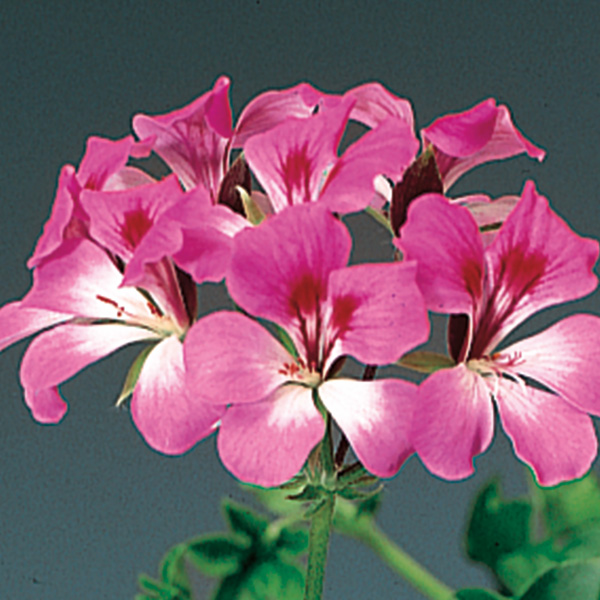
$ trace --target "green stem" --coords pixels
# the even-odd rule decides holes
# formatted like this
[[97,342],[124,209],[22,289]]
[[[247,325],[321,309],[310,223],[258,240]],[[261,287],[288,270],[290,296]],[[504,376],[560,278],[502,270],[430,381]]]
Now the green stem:
[[342,513],[346,512],[341,510],[336,515],[336,526],[341,532],[366,544],[394,571],[400,575],[419,592],[432,600],[450,600],[453,596],[453,590],[439,580],[392,541],[380,530],[372,518],[364,517],[348,517]]
[[308,560],[305,590],[304,600],[320,600],[322,595],[325,569],[335,498],[334,494],[331,494],[326,497],[323,505],[313,514],[310,526],[309,535]]

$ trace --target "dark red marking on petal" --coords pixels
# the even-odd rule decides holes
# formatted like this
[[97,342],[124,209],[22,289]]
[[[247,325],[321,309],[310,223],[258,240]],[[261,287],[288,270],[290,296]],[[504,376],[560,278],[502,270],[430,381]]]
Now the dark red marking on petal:
[[132,250],[136,248],[153,224],[153,222],[142,208],[124,213],[124,220],[121,226],[121,234],[123,238],[128,244]]
[[288,205],[294,205],[294,196],[299,196],[303,202],[308,202],[311,200],[310,185],[311,174],[313,169],[312,161],[307,154],[307,141],[303,146],[292,149],[281,163],[281,172],[285,183]]
[[527,252],[526,248],[517,245],[500,258],[496,273],[490,274],[494,279],[494,286],[487,300],[478,322],[469,356],[471,358],[480,358],[487,350],[489,345],[506,320],[535,287],[544,274],[547,266],[547,258],[538,252]]

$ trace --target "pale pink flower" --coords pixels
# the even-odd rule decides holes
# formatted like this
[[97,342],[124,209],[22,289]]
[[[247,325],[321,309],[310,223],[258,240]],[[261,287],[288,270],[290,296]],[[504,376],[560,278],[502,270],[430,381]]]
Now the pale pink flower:
[[347,267],[352,239],[344,226],[322,206],[315,204],[288,208],[256,227],[239,233],[234,240],[234,252],[226,282],[233,300],[250,315],[276,323],[288,333],[298,351],[295,357],[261,325],[241,313],[218,311],[199,320],[190,330],[183,345],[189,386],[197,391],[203,402],[230,405],[222,419],[217,440],[222,463],[239,479],[263,486],[277,486],[296,474],[324,433],[324,421],[312,397],[316,389],[321,401],[347,437],[358,458],[372,472],[385,478],[395,474],[412,449],[409,432],[415,385],[400,380],[358,381],[335,377],[337,360],[347,354],[366,364],[389,364],[428,338],[428,324],[425,308],[414,280],[416,264],[372,264]]
[[199,281],[219,281],[224,277],[231,253],[231,238],[243,220],[224,207],[213,207],[207,192],[200,187],[185,195],[175,177],[171,176],[163,181],[119,191],[82,190],[78,202],[86,218],[86,236],[65,238],[34,270],[32,288],[22,300],[4,306],[0,311],[0,349],[41,330],[54,327],[39,334],[26,351],[21,367],[21,379],[27,404],[36,420],[46,423],[56,423],[62,419],[68,407],[58,392],[58,386],[89,364],[132,342],[147,341],[153,344],[143,364],[132,395],[131,412],[134,421],[149,446],[168,454],[183,453],[215,429],[224,407],[194,404],[186,387],[182,340],[196,316],[197,303],[195,285],[186,269]]
[[592,420],[584,413],[600,415],[600,372],[596,365],[600,350],[600,317],[584,314],[568,317],[535,336],[497,350],[502,340],[528,317],[545,308],[583,297],[595,289],[598,281],[592,270],[598,255],[598,242],[577,236],[549,207],[546,199],[538,195],[532,182],[528,182],[518,203],[491,244],[485,250],[475,221],[466,209],[451,205],[440,195],[428,195],[416,200],[409,210],[407,222],[397,243],[407,258],[418,262],[417,280],[430,310],[450,314],[449,349],[457,367],[436,371],[421,384],[414,420],[414,446],[426,466],[436,475],[449,479],[461,479],[473,473],[472,457],[486,450],[493,437],[494,420],[493,399],[504,429],[512,441],[517,456],[531,467],[541,485],[551,485],[582,476],[589,468],[598,448]]

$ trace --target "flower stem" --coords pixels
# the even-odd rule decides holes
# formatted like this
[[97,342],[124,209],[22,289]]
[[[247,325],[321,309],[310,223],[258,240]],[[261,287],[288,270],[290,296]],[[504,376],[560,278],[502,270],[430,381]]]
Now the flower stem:
[[320,600],[322,595],[325,569],[333,513],[335,501],[335,494],[329,494],[322,505],[312,516],[309,533],[308,563],[307,568],[305,591],[304,600]]
[[[342,507],[339,502],[335,525],[339,532],[354,538],[366,544],[394,571],[400,575],[416,590],[431,600],[450,600],[453,596],[453,590],[439,580],[392,541],[379,528],[372,517],[351,515]],[[352,511],[355,507],[350,507]]]

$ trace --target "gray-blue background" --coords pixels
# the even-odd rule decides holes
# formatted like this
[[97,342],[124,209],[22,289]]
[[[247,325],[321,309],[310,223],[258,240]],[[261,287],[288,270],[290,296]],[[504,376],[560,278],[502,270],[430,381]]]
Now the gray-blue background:
[[[413,101],[419,127],[445,112],[461,110],[490,95],[509,104],[520,127],[549,153],[543,165],[521,158],[482,168],[462,181],[455,191],[486,189],[494,194],[519,192],[526,177],[533,177],[559,213],[582,235],[600,235],[598,180],[599,99],[598,12],[593,2],[276,2],[268,0],[213,2],[106,1],[100,2],[21,2],[5,0],[0,11],[1,104],[0,109],[0,303],[21,297],[31,282],[24,265],[52,203],[58,170],[64,162],[78,163],[87,135],[124,136],[135,112],[161,113],[186,103],[210,87],[222,72],[233,78],[232,98],[235,112],[253,96],[270,87],[286,87],[305,79],[327,91],[341,91],[362,82],[377,80]],[[0,360],[2,415],[0,422],[0,598],[29,600],[124,599],[134,596],[138,571],[153,572],[167,547],[192,535],[221,528],[218,500],[225,495],[243,501],[244,495],[218,462],[212,438],[181,458],[167,458],[148,449],[124,412],[112,407],[133,354],[129,348],[87,369],[62,388],[72,406],[61,426],[41,426],[33,422],[21,399],[18,367],[26,342],[4,352]],[[466,482],[451,484],[432,478],[414,458],[389,486],[380,521],[390,535],[452,587],[486,585],[486,575],[461,556],[461,536],[471,496],[492,473],[502,474],[510,491],[523,490],[522,471],[501,431],[489,452],[478,460],[478,474]],[[334,536],[327,573],[325,598],[354,600],[421,597],[356,543]],[[600,313],[600,293],[570,306],[552,309],[522,328],[519,334],[538,330],[546,323],[576,310]],[[374,237],[380,231],[373,225],[356,237],[360,252],[385,259],[388,248]]]

